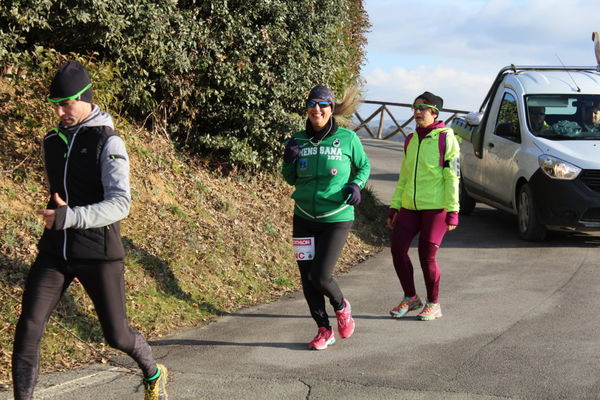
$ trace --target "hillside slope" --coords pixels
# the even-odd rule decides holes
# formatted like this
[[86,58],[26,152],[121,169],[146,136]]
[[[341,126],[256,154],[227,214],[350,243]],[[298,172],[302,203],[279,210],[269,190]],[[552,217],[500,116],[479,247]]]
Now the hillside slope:
[[[196,326],[214,317],[249,305],[272,300],[284,293],[298,288],[299,284],[290,242],[292,210],[291,189],[277,174],[220,174],[203,165],[202,161],[178,152],[168,138],[142,129],[115,115],[115,109],[107,108],[115,117],[117,130],[126,142],[131,160],[132,209],[129,217],[122,222],[122,232],[127,251],[126,266],[127,306],[132,326],[144,333],[148,338],[155,338],[183,327]],[[44,99],[49,74],[32,75],[24,68],[16,73],[0,75],[0,312],[3,316],[0,325],[0,382],[9,382],[11,348],[24,279],[36,252],[36,243],[42,231],[42,222],[34,210],[44,208],[48,195],[45,189],[40,148],[42,138],[55,122],[51,107]],[[91,304],[80,285],[72,284],[48,325],[42,345],[42,371],[49,371],[68,368],[95,360],[105,360],[110,351],[106,349]],[[365,190],[364,206],[341,260],[342,269],[358,262],[381,248],[383,234],[380,204]],[[111,97],[107,95],[99,99],[102,104],[110,104]],[[75,339],[67,330],[82,339]]]

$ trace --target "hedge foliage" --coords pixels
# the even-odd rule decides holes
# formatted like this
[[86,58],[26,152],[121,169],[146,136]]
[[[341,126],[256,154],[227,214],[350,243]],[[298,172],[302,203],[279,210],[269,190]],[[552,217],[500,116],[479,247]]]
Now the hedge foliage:
[[303,96],[315,84],[329,84],[340,97],[345,88],[357,82],[364,57],[365,33],[370,26],[361,0],[178,0],[4,0],[0,6],[0,63],[7,64],[17,60],[20,53],[33,51],[41,46],[65,54],[93,55],[101,60],[114,63],[120,74],[121,99],[129,116],[152,123],[156,131],[164,131],[190,150],[211,155],[213,159],[227,165],[236,165],[248,168],[273,168],[278,164],[284,139],[303,124]]

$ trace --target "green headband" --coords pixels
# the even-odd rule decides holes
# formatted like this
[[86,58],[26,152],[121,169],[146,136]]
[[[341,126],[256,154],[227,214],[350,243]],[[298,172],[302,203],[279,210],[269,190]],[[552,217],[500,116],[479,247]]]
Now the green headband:
[[90,83],[81,90],[75,94],[74,95],[58,99],[53,99],[49,97],[48,96],[48,100],[52,102],[57,104],[61,102],[66,100],[75,99],[79,97],[83,93],[91,87],[93,85]]

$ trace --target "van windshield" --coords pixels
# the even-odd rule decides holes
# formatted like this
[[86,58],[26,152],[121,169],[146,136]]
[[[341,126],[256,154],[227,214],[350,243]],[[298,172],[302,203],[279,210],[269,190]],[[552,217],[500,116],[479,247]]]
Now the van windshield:
[[600,140],[600,95],[530,95],[525,97],[527,123],[530,131],[536,136],[542,137],[554,140]]

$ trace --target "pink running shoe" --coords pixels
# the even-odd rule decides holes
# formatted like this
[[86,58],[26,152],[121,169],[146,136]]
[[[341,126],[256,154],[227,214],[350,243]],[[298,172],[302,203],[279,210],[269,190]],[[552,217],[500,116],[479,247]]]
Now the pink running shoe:
[[333,329],[328,329],[325,327],[319,327],[318,333],[312,341],[308,345],[308,349],[322,350],[326,349],[330,345],[335,344],[335,339]]
[[344,300],[345,307],[340,311],[335,311],[336,315],[338,324],[338,330],[340,337],[344,338],[348,338],[353,334],[355,327],[355,323],[352,317],[351,312],[351,307],[349,302],[346,298]]

